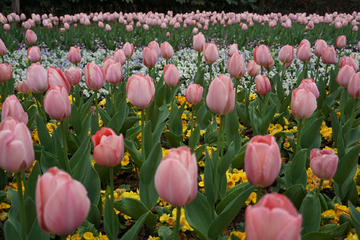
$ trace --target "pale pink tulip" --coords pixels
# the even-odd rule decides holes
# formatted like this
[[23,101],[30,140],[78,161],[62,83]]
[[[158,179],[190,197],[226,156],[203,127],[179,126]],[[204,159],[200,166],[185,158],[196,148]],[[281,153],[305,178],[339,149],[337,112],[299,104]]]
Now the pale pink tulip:
[[271,91],[271,84],[269,80],[266,76],[262,75],[258,75],[255,80],[256,86],[256,90],[259,95],[264,95],[269,92]]
[[58,85],[54,87],[49,89],[46,94],[44,100],[44,108],[46,113],[52,118],[58,121],[62,121],[70,117],[71,111],[71,105],[68,94],[67,90],[62,86]]
[[310,90],[315,96],[317,99],[319,96],[319,92],[316,84],[313,79],[309,78],[305,79],[303,79],[300,84],[299,87],[300,88],[304,88]]
[[151,77],[142,75],[143,74],[135,74],[131,76],[130,76],[126,84],[127,97],[130,103],[137,107],[142,109],[148,107],[151,103],[154,97],[155,93],[155,89],[153,81]]
[[42,93],[48,89],[47,70],[38,63],[34,64],[32,64],[28,69],[26,75],[26,81],[28,86],[30,90],[31,91],[35,93]]
[[48,86],[49,89],[59,85],[63,86],[66,90],[69,95],[71,87],[70,84],[64,74],[61,70],[61,69],[54,67],[50,67],[47,72],[47,76]]
[[11,79],[13,73],[12,72],[12,65],[8,65],[7,63],[0,63],[0,83],[6,82]]
[[8,95],[3,104],[2,103],[1,121],[3,121],[8,117],[12,117],[16,119],[20,122],[22,122],[26,125],[28,122],[28,115],[24,110],[21,104],[15,95]]
[[304,119],[312,115],[312,114],[316,109],[317,106],[316,97],[310,90],[303,88],[298,88],[294,90],[293,89],[291,100],[291,109],[292,113],[295,117],[300,119]]
[[239,78],[243,77],[246,71],[244,59],[244,57],[237,52],[235,52],[229,59],[227,63],[227,68],[231,76],[235,78]]
[[[206,103],[210,110],[216,114],[221,115],[228,115],[233,111],[235,103],[235,91],[233,83],[230,78],[225,75],[220,75],[219,77],[212,80],[209,87],[209,91],[206,97]],[[221,96],[221,98],[218,97]]]
[[106,74],[106,80],[111,84],[117,85],[117,84],[121,83],[122,79],[122,67],[120,63],[112,63],[107,67]]
[[179,72],[175,65],[171,64],[169,64],[165,66],[163,72],[163,78],[165,82],[165,83],[171,87],[173,87],[177,86],[180,80],[179,76]]
[[64,74],[66,78],[70,85],[70,86],[74,86],[80,83],[81,79],[81,73],[80,68],[75,66],[71,66],[64,70]]
[[37,46],[33,46],[33,47],[28,48],[27,53],[27,57],[30,62],[35,63],[40,61],[41,59],[41,55],[40,50]]
[[337,169],[338,163],[338,156],[336,155],[335,154],[333,150],[326,149],[322,150],[318,149],[312,149],[310,153],[310,167],[315,176],[323,180],[331,180],[335,174]]
[[188,84],[185,95],[186,101],[190,104],[199,104],[202,99],[203,92],[203,88],[201,85],[197,84],[190,84],[189,86]]
[[85,81],[88,88],[93,90],[96,91],[102,88],[105,82],[105,74],[104,69],[92,62],[90,63],[88,63],[85,67],[84,73],[85,77]]

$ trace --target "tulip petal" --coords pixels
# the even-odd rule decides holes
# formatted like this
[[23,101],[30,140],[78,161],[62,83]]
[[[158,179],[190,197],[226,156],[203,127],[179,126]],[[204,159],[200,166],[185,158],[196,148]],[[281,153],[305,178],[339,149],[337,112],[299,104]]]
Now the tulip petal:
[[[254,208],[253,206],[248,206],[245,212],[246,225],[245,226],[246,238],[249,239],[263,240],[267,239],[272,239],[271,236],[268,231],[269,229],[269,224],[271,224],[270,219],[271,217],[270,210],[266,208],[262,207],[256,207],[256,204]],[[265,228],[267,230],[265,235],[264,232]]]
[[158,193],[165,201],[170,202],[174,206],[182,206],[187,204],[190,194],[191,187],[192,182],[191,182],[189,174],[183,165],[178,161],[174,159],[167,159],[164,161],[162,161],[157,170],[155,176],[155,186]]
[[262,179],[264,184],[268,186],[272,184],[275,180],[279,173],[281,168],[281,158],[280,154],[278,150],[273,148],[278,148],[277,144],[269,147],[265,158],[264,159],[265,161],[263,165],[262,172]]
[[262,173],[262,168],[260,164],[258,159],[258,155],[254,146],[248,144],[247,147],[245,154],[244,167],[249,183],[253,185],[257,185],[261,177]]
[[211,83],[209,87],[209,91],[206,97],[206,103],[209,108],[216,114],[222,115],[224,106],[226,106],[228,99],[228,93],[224,84],[220,79],[216,78],[211,82]]
[[108,145],[104,144],[99,144],[101,145],[97,145],[94,149],[94,153],[93,156],[95,161],[99,164],[103,166],[112,167],[117,165],[120,163],[122,159],[118,159],[116,153],[116,149],[115,149]]

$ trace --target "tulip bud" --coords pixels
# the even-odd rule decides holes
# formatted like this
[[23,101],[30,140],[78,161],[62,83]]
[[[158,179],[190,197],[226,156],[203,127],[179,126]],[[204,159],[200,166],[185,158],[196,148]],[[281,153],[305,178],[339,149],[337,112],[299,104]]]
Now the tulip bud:
[[7,63],[0,63],[0,83],[6,82],[11,79],[12,75],[12,65],[8,65]]
[[37,64],[33,64],[28,68],[26,76],[28,86],[29,86],[30,91],[34,92],[35,93],[42,93],[48,89],[47,70],[40,65],[40,63],[35,63]]
[[[151,103],[154,97],[155,93],[155,89],[153,81],[151,77],[142,75],[143,74],[135,74],[131,76],[130,76],[126,84],[127,97],[130,103],[134,105],[136,107],[143,109],[149,106]],[[154,50],[149,49],[152,51]]]
[[252,60],[248,63],[247,67],[247,71],[248,75],[251,75],[249,76],[254,77],[259,74],[261,70],[261,66],[257,64],[256,63],[254,60]]
[[210,64],[214,63],[218,58],[219,54],[219,51],[216,45],[211,43],[204,45],[204,57],[206,62]]
[[197,192],[197,183],[198,173],[196,160],[195,153],[192,155],[190,149],[186,146],[176,148],[172,148],[167,154],[161,161],[156,171],[155,176],[155,187],[160,197],[174,206],[183,206],[191,202],[195,199]]
[[34,47],[30,47],[27,51],[27,57],[30,62],[35,63],[40,61],[41,60],[41,56],[40,49],[36,46],[32,46]]
[[122,50],[123,50],[126,57],[126,58],[130,58],[133,54],[133,44],[131,44],[127,42],[126,42],[123,47]]
[[262,75],[260,75],[256,77],[256,90],[259,95],[264,95],[269,92],[271,91],[271,84],[269,80],[266,76]]
[[174,87],[178,85],[180,79],[179,78],[179,74],[178,70],[175,65],[171,64],[164,66],[163,74],[163,78],[166,84],[170,86],[170,87]]
[[339,68],[341,69],[343,66],[348,65],[352,66],[355,72],[357,72],[358,68],[358,67],[355,60],[354,56],[350,57],[344,56],[345,57],[341,57],[339,63]]
[[123,66],[124,65],[126,61],[126,57],[122,49],[119,49],[115,51],[113,55],[114,61],[119,63]]
[[172,46],[167,42],[163,42],[162,44],[161,42],[161,54],[164,59],[168,59],[172,58],[173,54],[174,54]]
[[16,87],[17,91],[22,93],[25,94],[29,92],[30,91],[29,87],[27,83],[27,81],[23,80],[24,81],[19,81],[16,85]]
[[331,64],[335,63],[335,62],[337,58],[337,57],[334,47],[325,47],[324,49],[323,47],[322,57],[322,61],[323,63],[328,65]]
[[47,72],[48,89],[56,86],[59,85],[63,86],[66,89],[67,93],[70,93],[70,88],[71,90],[70,84],[67,80],[64,74],[61,70],[61,69],[53,67],[50,67]]
[[305,62],[309,61],[311,59],[311,55],[310,44],[306,42],[304,42],[300,44],[297,49],[296,54],[300,61]]
[[151,41],[148,45],[148,47],[155,51],[157,54],[157,58],[161,53],[161,51],[159,45],[156,41]]
[[197,34],[198,35],[193,36],[193,46],[194,50],[198,52],[202,52],[205,45],[205,38],[204,36],[201,32]]
[[0,39],[0,56],[2,56],[6,55],[7,51],[7,49],[3,41]]
[[25,37],[25,42],[30,45],[32,45],[36,42],[37,38],[37,35],[32,30],[28,29],[26,32]]
[[294,48],[292,46],[288,45],[284,46],[280,49],[278,57],[281,62],[286,63],[292,62],[292,61],[294,58]]
[[106,80],[111,84],[115,85],[121,83],[122,79],[122,67],[120,63],[113,63],[109,65],[106,71]]
[[346,88],[348,88],[349,82],[351,78],[355,73],[355,71],[353,67],[349,65],[344,65],[338,72],[336,79],[337,83],[343,87]]
[[268,64],[269,58],[269,51],[268,47],[264,45],[260,45],[259,47],[256,46],[254,50],[254,60],[258,65],[262,66],[266,66]]
[[252,138],[247,144],[246,149],[244,163],[244,169],[247,175],[248,180],[251,185],[258,187],[267,187],[271,185],[275,180],[279,173],[281,168],[281,158],[280,151],[278,145],[274,136],[270,135],[263,136],[257,135]]
[[74,86],[80,83],[81,79],[81,72],[79,68],[80,67],[72,66],[64,70],[64,74],[67,80],[71,86]]
[[243,77],[246,71],[244,59],[244,57],[237,52],[235,52],[229,59],[227,63],[227,68],[231,76],[235,78],[239,78]]
[[331,180],[335,174],[337,169],[338,163],[338,156],[336,155],[335,154],[333,150],[326,149],[322,150],[318,149],[312,149],[310,153],[310,167],[315,176],[323,180]]
[[108,66],[111,66],[109,65],[113,64],[117,62],[113,59],[115,58],[111,56],[110,57],[106,57],[103,62],[103,67],[102,67],[105,73],[106,73]]
[[72,47],[71,46],[68,54],[68,58],[71,63],[76,64],[80,63],[81,61],[81,56],[80,49],[78,48]]
[[30,132],[25,123],[21,122],[10,116],[9,115],[6,119],[2,119],[2,122],[0,124],[0,149],[1,153],[0,158],[0,167],[8,172],[13,173],[23,172],[31,167],[34,161],[35,155]]
[[342,47],[343,49],[346,45],[346,36],[344,35],[340,36],[339,36],[336,41],[336,46],[341,49]]
[[[225,75],[220,75],[219,77],[212,80],[209,87],[209,91],[206,97],[206,103],[210,110],[216,114],[223,115],[227,115],[231,113],[233,111],[235,103],[235,91],[233,83],[230,78]],[[221,98],[217,97],[219,96],[223,96]]]
[[348,92],[351,97],[356,99],[360,99],[360,72],[354,74],[351,78],[349,82],[348,88]]
[[88,63],[85,67],[84,73],[85,75],[85,81],[88,88],[93,90],[96,91],[102,88],[105,82],[105,74],[104,69],[92,62],[90,63]]
[[319,92],[316,84],[313,79],[309,78],[302,80],[299,86],[299,88],[304,88],[309,90],[315,95],[316,99],[319,97]]
[[320,39],[318,39],[315,43],[314,49],[314,53],[317,57],[321,57],[322,55],[322,50],[326,47],[328,46],[326,42],[324,40]]
[[202,99],[203,92],[203,88],[201,85],[197,84],[190,84],[189,86],[188,84],[185,95],[186,101],[190,104],[199,104]]
[[228,56],[230,57],[234,54],[239,52],[238,46],[235,42],[234,44],[230,45],[228,52]]
[[49,89],[45,96],[44,101],[44,108],[46,113],[52,118],[58,121],[62,121],[70,117],[71,111],[71,105],[68,94],[67,90],[62,86],[58,85],[54,87]]
[[19,122],[23,122],[26,125],[28,121],[28,115],[24,110],[21,104],[15,95],[9,95],[4,102],[2,106],[1,119],[1,121],[3,121],[8,117],[12,117],[19,121]]
[[314,94],[309,90],[304,88],[298,88],[294,90],[293,89],[291,100],[291,109],[292,113],[295,117],[300,119],[304,119],[312,115],[312,114],[315,110],[317,106],[316,98]]
[[145,47],[143,51],[143,63],[146,67],[150,68],[154,66],[156,64],[158,57],[158,55],[155,50],[154,50],[149,47]]

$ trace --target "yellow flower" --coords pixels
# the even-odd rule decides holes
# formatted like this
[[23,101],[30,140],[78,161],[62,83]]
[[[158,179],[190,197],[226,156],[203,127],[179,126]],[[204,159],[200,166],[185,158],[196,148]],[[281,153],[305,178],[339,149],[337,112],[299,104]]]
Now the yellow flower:
[[170,215],[170,214],[163,213],[163,215],[159,218],[161,219],[159,219],[161,223],[162,221],[162,223],[167,221],[169,219]]
[[227,182],[227,189],[229,189],[235,186],[235,182],[231,180]]
[[90,240],[94,239],[93,233],[89,232],[85,232],[87,233],[84,233],[83,238],[86,240]]
[[121,160],[121,165],[124,166],[128,165],[129,163],[129,153],[126,152],[122,161]]
[[199,161],[198,163],[199,167],[204,167],[205,166],[205,162],[203,161]]
[[286,142],[282,145],[286,148],[289,148],[290,147],[290,143],[288,142]]
[[170,150],[171,149],[168,149],[162,148],[163,157],[165,157]]
[[106,103],[106,99],[105,98],[97,104],[100,105],[98,106],[105,107]]
[[240,178],[239,174],[235,173],[236,174],[231,174],[231,180],[235,182],[235,183],[239,181],[240,179]]
[[352,233],[351,230],[347,235],[347,237],[343,240],[359,240],[358,235],[356,233]]
[[254,205],[256,202],[257,194],[254,192],[252,192],[246,201],[245,204],[248,205],[252,202]]
[[160,238],[159,237],[155,237],[149,236],[150,237],[146,240],[160,240]]
[[82,240],[82,238],[79,233],[76,234],[71,237],[71,240]]
[[245,240],[245,236],[246,236],[245,232],[237,232],[235,231],[230,233],[230,237],[228,239],[230,240],[231,239],[231,235],[235,235],[241,239],[241,240]]
[[109,240],[109,239],[106,235],[102,235],[101,231],[99,234],[99,236],[100,240]]

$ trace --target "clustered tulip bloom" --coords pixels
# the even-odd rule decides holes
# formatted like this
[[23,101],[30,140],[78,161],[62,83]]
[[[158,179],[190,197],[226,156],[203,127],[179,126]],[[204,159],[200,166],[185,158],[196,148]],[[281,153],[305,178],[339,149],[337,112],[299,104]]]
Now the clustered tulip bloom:
[[246,238],[252,240],[278,239],[295,240],[301,239],[300,235],[302,223],[302,215],[297,213],[296,209],[290,200],[284,195],[276,193],[271,193],[262,197],[258,203],[252,206],[249,205],[246,209],[245,214],[245,226]]
[[44,174],[38,177],[35,193],[35,197],[37,220],[42,230],[47,233],[54,233],[58,235],[65,235],[69,234],[81,225],[85,221],[90,209],[90,201],[87,195],[87,192],[85,188],[79,181],[72,179],[70,175],[56,167],[52,167]]
[[8,117],[12,117],[19,121],[19,122],[23,122],[26,125],[28,122],[28,115],[24,110],[20,102],[16,96],[14,95],[9,95],[6,99],[2,105],[1,117],[1,121],[3,121]]
[[326,42],[324,40],[320,39],[319,39],[315,42],[314,49],[314,53],[317,57],[321,57],[322,56],[322,52],[324,48],[328,46]]
[[171,64],[169,64],[165,66],[163,72],[163,78],[166,84],[170,86],[170,87],[174,87],[178,85],[179,81],[180,81],[179,74],[178,70],[175,65]]
[[108,57],[106,57],[103,62],[103,67],[102,67],[105,73],[105,75],[108,67],[109,66],[112,64],[116,63],[115,59],[113,58],[115,57],[110,56]]
[[249,76],[254,77],[259,74],[261,70],[261,66],[257,64],[254,60],[251,60],[247,65],[247,72]]
[[121,162],[124,157],[124,140],[123,135],[117,136],[115,132],[110,128],[105,127],[100,130],[96,132],[96,134],[92,136],[92,140],[94,145],[94,152],[93,156],[96,163],[103,166],[109,167],[113,167],[121,163]]
[[71,46],[68,54],[68,58],[71,63],[76,64],[80,63],[81,61],[81,56],[80,49],[78,48],[72,47]]
[[190,148],[183,146],[184,147],[174,148],[170,149],[166,156],[162,159],[157,169],[155,176],[155,187],[160,197],[174,206],[180,207],[190,203],[195,199],[197,192],[197,182],[198,174],[196,158],[195,153],[191,154]]
[[254,137],[247,143],[245,155],[244,165],[244,169],[247,175],[248,180],[251,185],[258,187],[267,187],[271,185],[275,180],[279,173],[281,168],[281,157],[279,148],[276,141],[275,137],[271,135],[261,136],[259,135]]
[[316,84],[313,79],[309,78],[302,80],[299,86],[299,88],[304,88],[309,90],[315,95],[316,99],[319,97],[319,92]]
[[158,43],[154,40],[155,41],[151,41],[148,45],[148,47],[155,51],[157,54],[157,56],[158,58],[161,53],[160,47]]
[[236,52],[232,54],[227,63],[227,68],[231,76],[235,78],[239,78],[243,77],[246,71],[244,59],[243,55],[241,55],[237,52]]
[[350,57],[344,56],[345,57],[341,57],[339,63],[339,68],[341,69],[343,66],[348,65],[352,66],[355,72],[357,72],[358,68],[358,67],[355,60],[354,56]]
[[70,92],[71,87],[69,82],[66,78],[64,74],[61,69],[54,67],[50,67],[47,72],[48,89],[49,88],[50,88],[60,85],[64,87],[66,89],[67,93],[71,93]]
[[6,82],[7,81],[11,79],[12,75],[12,65],[8,65],[7,63],[0,63],[0,83]]
[[70,86],[74,86],[80,83],[81,79],[81,72],[79,67],[73,66],[71,66],[64,70],[64,74],[66,78],[70,85]]
[[264,95],[269,92],[271,91],[271,84],[269,80],[266,76],[262,75],[260,75],[256,77],[255,82],[256,86],[256,90],[259,95]]
[[197,84],[190,84],[189,86],[188,84],[185,95],[186,101],[190,104],[199,104],[202,99],[203,92],[203,88],[201,85]]
[[[235,91],[233,83],[229,77],[225,75],[220,75],[219,77],[212,80],[209,87],[209,91],[206,97],[206,103],[210,110],[216,114],[221,115],[228,115],[233,111],[235,103]],[[221,96],[221,98],[218,97]]]
[[8,172],[13,173],[23,172],[32,166],[35,156],[30,132],[25,123],[21,122],[10,116],[0,122],[0,125],[0,167]]
[[69,99],[67,90],[62,86],[58,85],[54,87],[49,89],[45,96],[44,101],[44,108],[46,113],[52,118],[58,121],[62,121],[70,117],[71,113],[71,104]]
[[303,88],[298,88],[294,90],[293,90],[291,98],[291,109],[292,113],[295,117],[300,119],[304,119],[312,115],[312,114],[315,110],[317,106],[316,97],[309,89]]
[[148,107],[151,103],[154,97],[155,93],[155,89],[153,81],[151,77],[142,75],[143,74],[135,74],[131,76],[130,76],[126,84],[126,87],[127,97],[130,103],[137,107],[141,109]]
[[310,153],[310,165],[311,169],[314,174],[314,175],[323,180],[328,180],[332,179],[336,172],[338,163],[338,156],[336,155],[335,154],[333,150],[326,149],[322,150],[318,149],[312,149]]
[[93,90],[96,91],[102,88],[105,82],[105,74],[104,69],[92,62],[90,63],[88,63],[85,67],[84,73],[85,75],[85,81],[88,88]]

